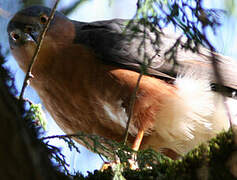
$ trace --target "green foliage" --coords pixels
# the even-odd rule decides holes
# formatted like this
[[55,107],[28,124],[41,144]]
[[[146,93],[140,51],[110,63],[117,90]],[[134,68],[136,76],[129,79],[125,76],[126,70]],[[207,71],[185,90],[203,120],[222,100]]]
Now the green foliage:
[[27,116],[29,116],[30,119],[32,119],[36,126],[40,126],[41,127],[45,130],[46,130],[47,121],[44,113],[42,109],[42,105],[40,104],[36,104],[30,103],[30,108],[29,108]]
[[118,164],[115,168],[110,168],[103,172],[95,170],[94,173],[89,173],[85,179],[113,179],[111,178],[120,179],[156,179],[167,180],[202,179],[218,180],[219,179],[235,179],[233,175],[231,174],[227,164],[232,155],[236,150],[236,146],[233,139],[233,133],[230,129],[230,131],[221,133],[216,137],[212,139],[209,143],[200,145],[185,156],[178,160],[172,160],[157,152],[153,150],[149,150],[139,151],[137,154],[137,160],[140,168],[136,170],[131,170],[130,167],[122,164]]
[[[164,179],[210,179],[234,179],[227,164],[231,156],[236,150],[236,146],[233,137],[233,133],[230,129],[228,132],[222,132],[216,137],[210,140],[209,143],[202,144],[190,152],[185,156],[177,160],[173,160],[151,149],[142,150],[135,153],[131,148],[127,147],[122,144],[94,135],[88,135],[81,133],[77,135],[47,137],[50,138],[57,138],[65,140],[65,139],[75,137],[88,142],[97,142],[87,147],[94,151],[95,150],[102,155],[106,156],[110,155],[110,161],[119,163],[113,163],[112,167],[103,172],[97,170],[93,173],[89,173],[85,179],[113,179],[157,179],[155,178]],[[131,160],[138,164],[138,170],[130,170]],[[105,154],[97,148],[109,150]]]
[[[134,35],[143,32],[144,34],[144,39],[150,37],[149,32],[141,30],[141,26],[148,28],[156,37],[155,42],[151,37],[150,39],[153,45],[153,50],[159,54],[160,36],[161,32],[165,32],[165,27],[172,27],[182,32],[175,42],[170,47],[165,53],[165,57],[168,63],[173,64],[173,70],[178,63],[176,60],[177,56],[177,52],[180,47],[193,52],[199,52],[199,48],[204,45],[205,46],[212,51],[215,51],[215,47],[213,47],[209,40],[207,36],[207,31],[211,32],[215,34],[216,28],[221,25],[220,20],[220,15],[224,14],[223,10],[207,8],[203,8],[203,0],[196,1],[184,0],[174,0],[176,1],[168,0],[137,0],[137,9],[136,14],[133,19],[128,23],[127,28],[134,31]],[[142,41],[139,49],[146,48],[144,41]],[[134,26],[134,21],[136,21],[140,26]],[[141,67],[142,71],[144,72],[144,67]],[[143,62],[147,61],[145,57]],[[216,57],[212,57],[214,61]],[[145,63],[146,66],[150,64]],[[151,61],[152,59],[148,60]]]
[[123,172],[123,168],[124,168],[123,164],[119,163],[118,164],[117,163],[113,169],[113,174],[114,172],[113,179],[114,180],[126,180],[123,175],[122,172]]

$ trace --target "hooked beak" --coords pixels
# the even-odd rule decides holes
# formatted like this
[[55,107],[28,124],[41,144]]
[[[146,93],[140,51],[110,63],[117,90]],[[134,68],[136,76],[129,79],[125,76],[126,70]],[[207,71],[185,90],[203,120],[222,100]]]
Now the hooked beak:
[[32,38],[29,38],[29,40],[32,40],[36,43],[38,43],[39,33],[37,32],[32,32],[28,33],[28,36]]
[[22,30],[17,29],[12,31],[9,34],[10,45],[12,46],[16,46],[23,45],[28,42],[32,42],[37,43],[39,34],[38,32],[30,32],[28,33],[20,31]]

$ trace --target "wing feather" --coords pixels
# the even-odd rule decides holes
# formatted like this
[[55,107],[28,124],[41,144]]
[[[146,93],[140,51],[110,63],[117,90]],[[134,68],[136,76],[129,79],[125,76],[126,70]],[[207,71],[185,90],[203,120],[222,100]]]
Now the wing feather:
[[[172,34],[167,34],[157,31],[152,33],[149,29],[135,23],[134,25],[137,29],[137,33],[129,29],[125,30],[128,20],[114,19],[115,20],[100,21],[89,23],[85,23],[73,21],[77,32],[75,39],[75,43],[81,43],[93,49],[102,61],[105,63],[113,64],[121,68],[129,69],[140,72],[141,68],[141,65],[148,65],[146,73],[150,75],[169,80],[175,79],[178,74],[187,68],[199,69],[198,70],[200,78],[204,77],[204,78],[208,77],[211,83],[216,83],[216,78],[212,66],[210,51],[204,47],[200,47],[200,53],[196,53],[178,46],[176,60],[178,66],[176,66],[174,62],[167,60],[165,54],[174,44],[179,36]],[[218,69],[222,77],[224,86],[237,90],[237,61],[219,54],[215,53],[217,59]],[[160,44],[154,43],[157,39],[158,38]],[[145,31],[146,36],[143,35]]]

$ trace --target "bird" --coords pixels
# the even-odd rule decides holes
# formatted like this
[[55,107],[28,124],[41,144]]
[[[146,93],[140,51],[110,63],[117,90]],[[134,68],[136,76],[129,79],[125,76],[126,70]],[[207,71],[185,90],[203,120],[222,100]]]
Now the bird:
[[[136,33],[131,29],[126,28],[128,21],[123,19],[115,19],[91,22],[82,22],[71,20],[60,12],[56,11],[43,40],[42,46],[31,71],[32,75],[31,86],[35,89],[47,110],[62,130],[67,134],[73,134],[79,132],[96,135],[119,142],[123,140],[130,110],[130,103],[135,90],[135,101],[128,130],[128,142],[135,151],[141,149],[152,148],[174,159],[186,154],[195,147],[208,141],[222,131],[229,129],[231,122],[224,104],[230,101],[235,101],[234,93],[237,88],[237,79],[236,75],[237,63],[231,59],[215,52],[218,67],[223,80],[222,86],[229,90],[224,101],[221,93],[217,92],[218,82],[210,58],[211,51],[204,47],[199,47],[199,53],[187,50],[179,46],[177,52],[176,63],[169,61],[165,55],[175,42],[177,37],[174,33],[167,33],[162,30],[157,30],[159,37],[160,43],[154,45],[155,33],[149,29],[133,21],[134,26],[138,29]],[[24,9],[16,13],[9,22],[7,29],[9,38],[10,50],[22,70],[26,73],[40,36],[49,18],[51,9],[43,6],[34,5]],[[135,89],[141,70],[145,66],[145,72],[141,77],[137,92]],[[81,140],[75,139],[78,143],[85,145]],[[144,40],[144,31],[147,35]]]

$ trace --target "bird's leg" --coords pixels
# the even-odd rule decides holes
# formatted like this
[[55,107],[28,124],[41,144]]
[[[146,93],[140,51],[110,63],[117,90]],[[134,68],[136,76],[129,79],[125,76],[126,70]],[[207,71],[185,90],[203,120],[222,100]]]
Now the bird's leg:
[[[132,148],[134,151],[138,151],[142,141],[144,135],[144,131],[143,129],[139,129],[138,133],[133,144]],[[138,169],[138,166],[135,159],[136,159],[136,154],[133,154],[131,159],[128,160],[130,164],[130,168],[133,169]],[[101,171],[103,171],[114,165],[112,164],[116,164],[118,162],[114,161],[116,162],[104,163],[102,166]]]
[[[134,151],[138,151],[142,141],[144,135],[144,131],[141,127],[141,130],[140,128],[133,144],[132,148]],[[132,158],[128,160],[130,164],[130,168],[134,170],[137,169],[138,169],[138,165],[136,161],[136,153],[133,153],[132,156]]]
[[139,129],[138,133],[134,142],[132,148],[134,151],[138,151],[142,141],[144,134],[144,130],[143,129]]

